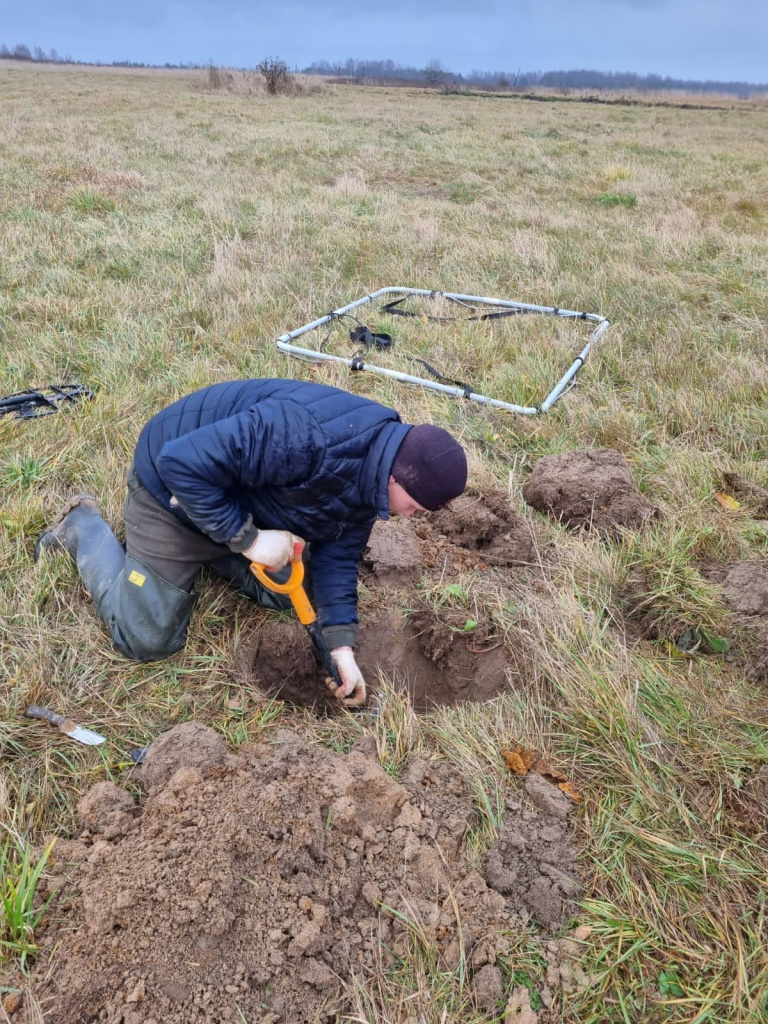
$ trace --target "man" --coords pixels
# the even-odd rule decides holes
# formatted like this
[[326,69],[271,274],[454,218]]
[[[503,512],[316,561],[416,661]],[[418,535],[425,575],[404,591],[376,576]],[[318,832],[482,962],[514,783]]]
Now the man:
[[80,494],[69,502],[54,525],[39,537],[35,552],[66,550],[76,561],[81,578],[121,654],[143,662],[166,657],[184,646],[192,607],[194,578],[204,565],[234,582],[257,603],[276,610],[290,606],[286,599],[266,590],[250,572],[250,562],[261,562],[277,572],[299,557],[309,543],[311,586],[319,621],[342,682],[336,696],[358,703],[365,701],[365,682],[354,658],[357,629],[357,581],[360,559],[376,518],[438,509],[465,491],[468,464],[462,447],[442,427],[403,424],[395,410],[333,387],[293,380],[257,379],[215,384],[180,399],[150,419],[141,432],[128,478],[125,518],[125,548],[117,541],[93,497]]

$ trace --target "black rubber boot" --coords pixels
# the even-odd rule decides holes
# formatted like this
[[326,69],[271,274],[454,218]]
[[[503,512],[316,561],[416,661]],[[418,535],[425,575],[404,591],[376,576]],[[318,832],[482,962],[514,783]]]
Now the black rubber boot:
[[78,526],[88,517],[94,516],[101,518],[99,505],[96,498],[88,494],[80,493],[68,501],[53,524],[38,537],[35,544],[35,562],[39,561],[41,554],[45,552],[60,552],[67,551],[76,561],[78,545]]
[[149,661],[165,658],[184,646],[194,595],[179,589],[161,578],[150,568],[127,554],[99,512],[97,501],[89,495],[78,495],[65,508],[56,523],[38,539],[35,552],[67,550],[76,561],[80,576],[102,619],[109,630],[115,647],[129,659]]
[[150,567],[130,556],[125,556],[123,568],[118,577],[97,603],[99,613],[109,629],[116,648],[127,657],[144,662],[162,659],[181,649],[185,644],[194,597],[193,593],[181,590],[158,576]]

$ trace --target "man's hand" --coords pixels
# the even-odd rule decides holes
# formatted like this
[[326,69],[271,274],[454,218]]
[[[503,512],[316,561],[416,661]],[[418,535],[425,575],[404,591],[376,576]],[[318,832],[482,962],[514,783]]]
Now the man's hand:
[[353,649],[348,646],[333,649],[330,653],[341,677],[342,685],[334,690],[334,696],[349,706],[363,706],[366,701],[366,683],[356,662]]
[[287,531],[275,530],[259,530],[258,536],[252,545],[241,553],[250,562],[255,562],[265,566],[269,569],[275,571],[279,570],[293,560],[298,561],[301,557],[306,542],[299,537]]

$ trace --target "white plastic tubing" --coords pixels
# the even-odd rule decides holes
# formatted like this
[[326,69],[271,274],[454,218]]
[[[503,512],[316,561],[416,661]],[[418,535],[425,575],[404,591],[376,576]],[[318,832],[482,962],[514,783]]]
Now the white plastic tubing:
[[[339,362],[354,370],[365,370],[406,383],[418,385],[435,391],[524,415],[534,416],[548,411],[573,384],[577,373],[586,360],[592,346],[606,331],[610,325],[609,320],[599,315],[487,297],[470,296],[454,293],[396,286],[382,288],[331,312],[320,318],[278,338],[277,346],[280,351],[296,358],[320,362]],[[585,346],[562,377],[538,407],[523,407],[454,386],[433,381],[369,363],[358,357],[350,359],[313,349],[300,347],[292,344],[297,338],[381,297],[394,295],[432,298],[441,297],[460,302],[555,316],[563,318],[583,320],[597,325]]]

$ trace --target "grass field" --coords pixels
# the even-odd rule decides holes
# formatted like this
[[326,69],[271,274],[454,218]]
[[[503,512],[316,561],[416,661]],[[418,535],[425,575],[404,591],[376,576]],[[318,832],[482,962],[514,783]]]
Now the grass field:
[[[100,495],[108,518],[119,528],[126,470],[142,423],[163,405],[208,382],[244,376],[311,376],[395,405],[407,420],[444,423],[469,447],[473,485],[507,487],[514,507],[539,523],[550,544],[543,586],[511,595],[520,615],[496,620],[526,655],[530,683],[491,706],[458,707],[389,733],[392,744],[424,744],[477,771],[490,787],[505,778],[498,748],[515,740],[544,750],[586,794],[579,824],[588,889],[577,922],[592,929],[582,948],[590,984],[567,996],[557,1011],[564,1022],[755,1022],[768,1019],[766,806],[754,797],[754,779],[768,759],[767,691],[721,653],[683,657],[670,641],[688,628],[727,637],[728,611],[700,567],[768,557],[768,521],[714,501],[726,470],[768,486],[768,162],[768,105],[687,110],[528,101],[419,91],[330,87],[290,98],[206,93],[194,74],[1,65],[0,70],[0,389],[4,393],[57,380],[79,379],[96,390],[94,403],[35,422],[0,419],[0,632],[3,860],[10,879],[51,834],[72,829],[77,795],[96,780],[118,777],[128,752],[177,722],[195,717],[239,743],[273,726],[258,700],[233,703],[232,657],[254,610],[212,581],[201,586],[188,648],[165,664],[134,665],[116,655],[66,559],[33,565],[33,538],[74,490]],[[614,322],[568,395],[547,415],[530,421],[339,369],[308,367],[278,354],[275,337],[383,285],[411,285],[600,312]],[[396,321],[394,366],[404,351],[427,356],[445,372],[510,402],[541,400],[584,343],[579,326],[522,318],[468,327]],[[539,455],[600,446],[617,448],[661,517],[614,542],[569,533],[527,510],[520,489]],[[359,999],[358,1019],[483,1021],[444,978],[414,1005],[384,986]],[[20,716],[30,702],[60,708],[109,738],[100,749],[66,745]],[[649,589],[644,603],[666,630],[662,640],[625,643],[621,596],[630,573],[640,571]],[[8,978],[14,976],[22,946],[7,914],[0,918]],[[287,709],[283,714],[328,743],[355,723],[322,726]],[[468,577],[471,598],[482,614],[496,598]],[[537,966],[524,961],[535,987]]]

